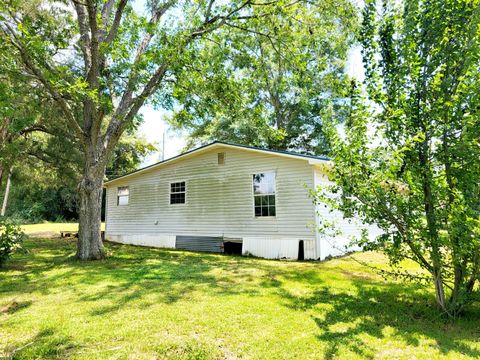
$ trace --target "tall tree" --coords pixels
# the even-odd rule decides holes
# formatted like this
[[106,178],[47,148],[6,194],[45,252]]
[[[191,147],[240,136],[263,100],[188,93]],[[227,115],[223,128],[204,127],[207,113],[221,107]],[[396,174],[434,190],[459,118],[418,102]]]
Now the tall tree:
[[[476,0],[450,1],[406,0],[402,2],[384,1],[380,6],[374,1],[366,1],[362,37],[364,62],[366,69],[366,84],[370,100],[376,103],[373,113],[368,113],[358,96],[358,90],[353,91],[352,117],[347,124],[344,134],[332,129],[334,166],[330,175],[336,183],[331,190],[345,195],[334,199],[331,204],[345,212],[346,216],[359,216],[368,223],[376,223],[385,233],[376,239],[363,239],[358,242],[367,248],[384,250],[394,265],[405,259],[414,260],[428,273],[436,292],[436,301],[441,309],[449,315],[456,316],[469,302],[474,300],[480,275],[480,128],[480,2]],[[412,274],[397,271],[397,275],[412,278]],[[328,194],[320,190],[319,197],[329,199]],[[413,279],[422,276],[413,273]]]
[[[328,111],[334,99],[342,97],[347,80],[344,70],[348,50],[354,38],[358,18],[356,9],[349,0],[332,2],[327,0],[320,0],[303,7],[277,7],[274,19],[259,18],[252,21],[248,31],[237,25],[225,28],[211,35],[195,55],[188,67],[190,71],[184,72],[177,81],[174,94],[179,104],[172,119],[173,124],[188,131],[191,146],[203,142],[214,140],[223,140],[278,149],[293,149],[313,153],[328,153],[328,145],[323,132],[323,122],[332,120]],[[340,107],[340,103],[336,101],[335,106]]]
[[153,0],[147,2],[147,16],[136,14],[127,0],[87,0],[83,1],[37,0],[26,2],[19,0],[7,0],[0,5],[0,33],[2,39],[20,59],[18,65],[41,85],[46,95],[55,102],[64,116],[58,120],[68,123],[72,138],[80,149],[83,158],[82,177],[79,187],[80,200],[79,233],[77,256],[81,259],[101,259],[104,255],[103,245],[100,236],[100,215],[103,180],[106,166],[123,132],[134,124],[139,109],[154,93],[163,91],[165,83],[175,80],[173,74],[187,64],[199,43],[209,34],[224,26],[248,27],[250,19],[270,17],[278,7],[303,6],[301,1],[287,2],[282,0],[257,4],[249,0],[232,0],[228,1],[202,0]]
[[[37,221],[63,219],[75,220],[78,216],[76,189],[82,165],[81,153],[69,135],[69,127],[63,122],[56,121],[63,116],[51,98],[43,96],[43,90],[31,76],[15,66],[15,54],[9,51],[8,44],[2,43],[0,47],[0,195],[3,188],[4,200],[8,196],[5,182],[11,175],[14,186],[9,200],[7,214],[23,221]],[[137,134],[137,120],[121,138],[110,162],[107,166],[107,176],[117,176],[134,170],[142,162],[143,158],[156,149]],[[7,202],[0,199],[0,205]]]

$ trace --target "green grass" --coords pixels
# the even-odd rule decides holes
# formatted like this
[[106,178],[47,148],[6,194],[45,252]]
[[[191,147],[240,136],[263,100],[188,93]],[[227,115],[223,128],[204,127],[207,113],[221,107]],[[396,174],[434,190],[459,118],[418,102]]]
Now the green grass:
[[[21,226],[23,231],[28,234],[33,235],[37,234],[50,235],[58,235],[62,231],[78,231],[78,223],[58,223],[44,222],[46,223],[30,224]],[[102,230],[104,230],[104,223],[102,223]]]
[[[17,254],[0,272],[0,354],[18,359],[70,358],[91,359],[374,359],[445,359],[480,358],[480,309],[470,309],[461,320],[453,321],[440,317],[434,306],[431,291],[417,286],[384,281],[369,270],[351,259],[337,259],[321,263],[275,261],[108,244],[109,259],[96,262],[80,262],[74,259],[75,245],[74,240],[56,239],[31,239],[26,244],[29,254]],[[385,266],[384,258],[375,252],[355,255],[379,266]]]

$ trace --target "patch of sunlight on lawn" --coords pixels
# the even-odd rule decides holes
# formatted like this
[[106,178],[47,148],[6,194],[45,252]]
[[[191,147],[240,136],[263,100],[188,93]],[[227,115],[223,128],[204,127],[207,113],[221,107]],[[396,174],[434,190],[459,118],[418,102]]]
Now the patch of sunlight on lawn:
[[[15,352],[15,359],[67,358],[72,359],[356,359],[467,359],[480,357],[480,308],[470,308],[462,319],[453,321],[442,318],[435,307],[433,290],[415,285],[388,281],[350,258],[340,258],[325,262],[292,262],[148,248],[106,243],[108,258],[102,261],[82,262],[74,259],[75,243],[73,239],[34,239],[25,242],[29,253],[15,255],[0,272],[0,355],[7,358]],[[356,258],[382,268],[387,266],[385,258],[377,253],[357,253]],[[57,230],[64,229],[66,224],[59,224]]]
[[[21,225],[23,231],[28,234],[40,234],[45,233],[58,234],[62,231],[78,231],[78,223],[57,223],[46,222],[42,223],[34,224]],[[101,228],[103,231],[105,228],[105,223],[102,223]]]

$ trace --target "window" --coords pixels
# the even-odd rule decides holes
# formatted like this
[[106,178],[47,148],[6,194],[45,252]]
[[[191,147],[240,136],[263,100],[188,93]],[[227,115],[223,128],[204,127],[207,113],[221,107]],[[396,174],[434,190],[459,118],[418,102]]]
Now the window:
[[126,187],[118,187],[117,190],[117,205],[128,205],[129,201],[129,188],[128,186]]
[[253,177],[254,205],[254,213],[256,217],[276,216],[275,182],[275,172],[268,172],[266,173],[254,174]]
[[185,204],[186,196],[186,184],[184,180],[183,182],[179,182],[173,183],[170,184],[170,204]]

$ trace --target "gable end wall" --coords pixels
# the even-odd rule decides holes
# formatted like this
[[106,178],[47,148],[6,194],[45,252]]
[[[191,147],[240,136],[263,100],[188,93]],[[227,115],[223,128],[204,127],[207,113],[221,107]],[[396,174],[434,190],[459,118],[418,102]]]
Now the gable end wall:
[[[267,258],[297,258],[299,240],[305,240],[305,258],[316,258],[315,249],[315,234],[313,228],[315,220],[315,207],[308,195],[308,189],[314,186],[314,170],[307,160],[295,159],[232,148],[218,148],[164,166],[160,168],[122,179],[107,187],[106,238],[113,241],[152,246],[167,247],[175,247],[175,236],[219,236],[243,239],[243,252]],[[276,188],[277,216],[273,218],[254,218],[253,210],[252,174],[267,171],[276,171]],[[177,181],[186,181],[187,191],[187,203],[183,205],[169,205],[169,183]],[[119,186],[129,186],[130,190],[129,204],[125,206],[118,206],[116,193]],[[217,156],[219,152],[226,152],[225,165],[218,165]]]

